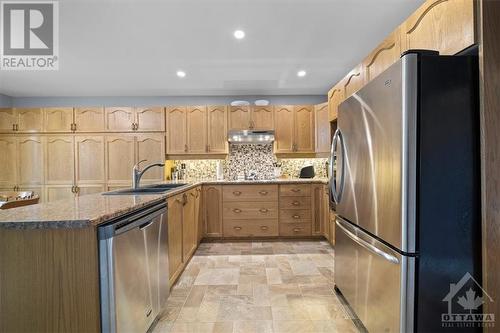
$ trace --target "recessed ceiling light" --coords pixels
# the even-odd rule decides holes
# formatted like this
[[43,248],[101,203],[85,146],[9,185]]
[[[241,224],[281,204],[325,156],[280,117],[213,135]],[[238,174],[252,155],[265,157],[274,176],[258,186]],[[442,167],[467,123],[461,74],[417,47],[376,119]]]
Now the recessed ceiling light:
[[307,74],[305,70],[301,70],[297,72],[297,76],[299,77],[303,77],[307,75],[305,74]]
[[176,72],[176,75],[180,78],[184,78],[186,75],[187,74],[183,71],[180,70]]
[[236,39],[243,39],[245,36],[245,32],[241,30],[235,30],[233,34]]

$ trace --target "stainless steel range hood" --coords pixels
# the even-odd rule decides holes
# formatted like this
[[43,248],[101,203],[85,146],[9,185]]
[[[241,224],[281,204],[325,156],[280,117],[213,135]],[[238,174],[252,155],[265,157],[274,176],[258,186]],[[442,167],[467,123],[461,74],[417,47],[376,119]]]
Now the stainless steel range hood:
[[229,143],[234,144],[263,144],[272,143],[275,139],[275,130],[230,130],[228,133],[228,139]]

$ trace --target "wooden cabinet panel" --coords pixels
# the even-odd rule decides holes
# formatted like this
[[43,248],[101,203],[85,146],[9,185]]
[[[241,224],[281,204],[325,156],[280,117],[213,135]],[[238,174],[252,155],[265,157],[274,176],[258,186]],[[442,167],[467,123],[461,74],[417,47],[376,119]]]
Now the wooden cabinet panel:
[[186,264],[196,249],[197,245],[197,232],[195,214],[195,203],[196,197],[195,190],[193,189],[186,192],[183,195],[185,202],[183,209],[183,262]]
[[228,149],[227,136],[227,124],[228,118],[227,106],[208,106],[207,113],[208,111],[208,152],[216,154],[223,154],[227,153]]
[[344,99],[346,99],[359,90],[364,84],[364,75],[363,66],[361,63],[349,72],[343,81],[343,91]]
[[[159,163],[165,163],[165,144],[164,146],[165,139],[164,135],[160,134],[144,134],[136,136],[136,155],[137,157],[134,164],[142,160],[147,160],[146,164]],[[164,177],[164,172],[163,168],[155,167],[145,172],[141,180],[142,181],[162,181]],[[132,172],[130,168],[129,173]]]
[[474,1],[470,0],[428,0],[408,18],[402,26],[402,40],[405,50],[412,49],[425,49],[438,51],[444,55],[452,55],[474,44],[475,39],[474,32]]
[[182,154],[187,153],[188,149],[187,144],[187,114],[186,107],[173,107],[167,109],[166,114],[167,142],[167,154]]
[[330,213],[329,192],[329,186],[327,185],[323,185],[322,200],[322,209],[321,211],[322,217],[321,217],[324,228],[323,234],[329,241],[330,239],[331,232],[330,229]]
[[202,188],[201,186],[197,186],[194,190],[195,202],[195,217],[197,240],[197,244],[201,243],[200,242],[203,237],[203,223],[202,204],[203,206],[202,199]]
[[91,107],[87,108],[75,108],[74,115],[74,119],[76,126],[76,132],[101,132],[105,130],[105,117],[104,108],[100,107]]
[[73,116],[73,108],[43,108],[44,122],[44,132],[72,132]]
[[78,186],[82,186],[85,184],[90,184],[99,183],[104,184],[106,180],[105,173],[105,141],[104,136],[75,136],[75,181]]
[[9,188],[11,191],[13,187],[17,185],[17,138],[10,136],[0,136],[0,164],[1,168],[0,175],[0,187],[5,188]]
[[106,169],[107,181],[113,183],[124,183],[131,184],[131,176],[132,168],[135,163],[134,148],[134,136],[122,135],[120,136],[110,136],[106,137],[106,157],[105,161]]
[[229,118],[228,122],[229,126],[229,130],[238,129],[247,129],[251,127],[251,115],[250,106],[229,106]]
[[294,113],[293,106],[280,105],[275,107],[275,141],[275,153],[288,153],[293,152],[294,144]]
[[257,184],[255,185],[227,185],[223,186],[223,196],[224,202],[235,201],[278,201],[278,185],[263,185]]
[[206,237],[222,237],[222,185],[215,185],[213,186],[203,186],[203,192],[204,218],[205,224],[204,228]]
[[312,235],[323,235],[324,231],[323,210],[323,194],[324,192],[323,185],[319,184],[313,184],[312,187],[312,212],[313,216],[312,223]]
[[365,81],[368,82],[384,71],[399,59],[401,54],[401,45],[400,41],[401,35],[399,28],[398,28],[390,34],[385,40],[366,57],[363,63],[363,66],[365,70]]
[[274,115],[273,106],[252,106],[251,113],[251,128],[258,129],[274,129]]
[[17,123],[17,114],[15,110],[16,109],[8,108],[0,108],[0,132],[9,133],[14,132],[15,130],[15,126]]
[[58,200],[68,199],[73,198],[75,197],[75,193],[72,192],[73,186],[74,185],[48,185],[46,186],[45,187],[45,198],[46,202],[52,202]]
[[135,121],[134,110],[130,107],[105,107],[106,131],[133,131],[133,126]]
[[43,120],[42,109],[38,108],[16,108],[17,116],[17,122],[18,126],[17,131],[22,132],[43,132]]
[[293,184],[289,185],[280,185],[280,197],[283,196],[310,196],[311,194],[311,185],[309,184]]
[[137,124],[137,131],[165,131],[165,109],[162,107],[151,107],[147,108],[143,107],[144,108],[135,108],[135,121]]
[[330,123],[328,118],[329,116],[328,111],[328,103],[324,103],[315,106],[315,153],[329,153],[330,149],[331,133],[330,134],[331,128]]
[[338,107],[343,100],[344,98],[343,88],[341,84],[342,83],[339,83],[329,91],[328,96],[328,113],[329,121],[332,121],[338,118]]
[[279,226],[279,235],[281,236],[288,237],[307,236],[311,236],[311,224],[310,222],[308,223],[280,223]]
[[39,203],[42,203],[47,201],[46,198],[45,188],[44,186],[30,185],[23,185],[18,187],[17,191],[30,191],[34,192],[34,194],[39,196]]
[[278,219],[260,219],[258,220],[251,219],[247,220],[224,220],[224,237],[273,237],[278,236]]
[[105,191],[105,185],[101,184],[96,185],[82,184],[83,185],[79,185],[76,187],[77,195],[80,196],[100,193]]
[[43,146],[44,139],[42,137],[34,136],[24,136],[18,138],[18,185],[42,185],[44,182],[44,175]]
[[279,206],[280,204],[280,209],[311,209],[311,197],[282,197],[281,196]]
[[182,252],[182,246],[183,238],[182,234],[183,222],[183,201],[182,194],[181,194],[168,198],[168,234],[169,278],[170,286],[171,286],[182,270],[183,265]]
[[46,137],[45,146],[45,169],[46,175],[45,180],[45,184],[65,184],[74,185],[74,143],[73,136],[51,136]]
[[206,106],[193,106],[187,108],[187,140],[188,152],[191,154],[203,154],[208,151],[207,142],[207,110]]
[[310,222],[312,219],[312,213],[310,209],[297,210],[293,209],[283,209],[281,210],[280,211],[280,221],[281,223],[300,222]]
[[295,106],[294,111],[296,119],[295,120],[295,152],[305,153],[314,152],[314,144],[315,140],[314,137],[315,133],[314,128],[314,108],[311,104],[306,106]]
[[255,220],[260,219],[278,219],[278,206],[277,202],[223,202],[223,215],[224,221],[227,219],[235,220],[240,219],[251,219]]

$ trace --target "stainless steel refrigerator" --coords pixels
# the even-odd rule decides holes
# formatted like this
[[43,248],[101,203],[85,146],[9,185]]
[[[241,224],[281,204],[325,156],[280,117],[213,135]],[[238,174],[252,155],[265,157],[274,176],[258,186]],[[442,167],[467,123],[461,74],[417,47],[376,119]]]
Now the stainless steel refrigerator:
[[[480,232],[479,122],[477,95],[477,56],[441,56],[431,51],[410,51],[402,55],[401,59],[341,104],[338,113],[338,128],[333,139],[331,163],[335,170],[330,181],[331,193],[337,205],[335,260],[335,286],[369,332],[450,332],[449,328],[443,327],[442,314],[447,312],[447,304],[443,300],[450,288],[450,284],[459,281],[468,271],[477,281],[481,281]],[[457,328],[452,331],[475,331],[475,328]]]

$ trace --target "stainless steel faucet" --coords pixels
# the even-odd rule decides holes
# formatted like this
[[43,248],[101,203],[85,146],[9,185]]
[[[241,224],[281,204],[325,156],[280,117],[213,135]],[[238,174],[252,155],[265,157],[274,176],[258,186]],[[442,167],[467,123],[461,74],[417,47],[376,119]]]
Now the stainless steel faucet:
[[139,188],[140,181],[144,173],[149,169],[156,166],[163,167],[164,167],[164,163],[157,163],[151,164],[147,166],[142,170],[140,170],[140,163],[145,162],[148,160],[142,160],[133,166],[133,176],[132,174],[133,179],[133,188],[135,189]]

